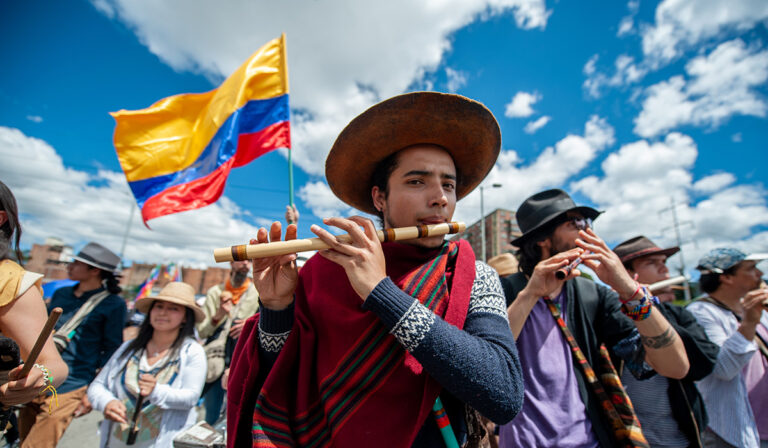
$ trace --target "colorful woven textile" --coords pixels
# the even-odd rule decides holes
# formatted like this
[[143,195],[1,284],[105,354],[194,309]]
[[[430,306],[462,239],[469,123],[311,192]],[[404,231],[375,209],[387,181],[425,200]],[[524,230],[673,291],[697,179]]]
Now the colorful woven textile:
[[583,371],[590,386],[600,402],[604,417],[610,422],[616,442],[616,447],[635,448],[649,448],[649,445],[643,434],[630,400],[613,365],[608,352],[604,345],[600,345],[600,374],[599,378],[587,360],[570,331],[567,327],[558,306],[548,297],[544,297],[545,302],[571,348],[574,357]]

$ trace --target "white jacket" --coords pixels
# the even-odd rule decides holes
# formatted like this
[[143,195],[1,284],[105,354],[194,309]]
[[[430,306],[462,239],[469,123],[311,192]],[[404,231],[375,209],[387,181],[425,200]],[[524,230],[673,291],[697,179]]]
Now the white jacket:
[[[180,351],[179,373],[171,384],[157,384],[146,400],[164,410],[161,421],[159,435],[154,446],[161,448],[173,448],[173,439],[180,430],[195,423],[197,418],[195,407],[205,382],[207,366],[205,353],[203,347],[193,339],[187,338],[182,344]],[[121,386],[121,375],[125,360],[119,359],[130,341],[126,341],[119,347],[89,387],[87,393],[94,409],[103,412],[109,402],[117,399],[117,391]],[[110,420],[104,419],[100,427],[101,439],[100,446],[105,447],[110,434]]]

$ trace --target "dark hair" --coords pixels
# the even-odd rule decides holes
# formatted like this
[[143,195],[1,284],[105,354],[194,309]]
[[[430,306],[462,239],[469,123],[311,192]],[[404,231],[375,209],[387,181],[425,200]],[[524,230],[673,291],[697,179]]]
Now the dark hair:
[[530,278],[535,267],[542,259],[542,253],[541,248],[538,243],[550,237],[554,232],[557,227],[567,220],[567,214],[563,212],[563,215],[557,217],[532,233],[524,241],[516,254],[518,261],[518,270]]
[[9,258],[14,254],[19,264],[23,264],[23,257],[19,248],[19,244],[22,232],[18,216],[18,209],[16,200],[10,189],[0,180],[0,210],[5,211],[7,216],[7,220],[0,228],[0,261]]
[[102,280],[102,283],[108,291],[112,294],[118,294],[123,290],[119,285],[119,281],[115,275],[111,272],[103,270],[100,270],[100,276]]
[[[374,186],[383,192],[386,199],[388,196],[388,181],[391,175],[397,167],[399,159],[398,156],[400,152],[396,152],[388,156],[377,164],[371,178],[371,190]],[[381,227],[384,228],[384,219],[382,211],[377,211]]]
[[[150,306],[145,318],[140,327],[136,338],[130,342],[122,354],[120,358],[124,359],[131,355],[138,350],[145,349],[153,334],[154,330],[150,322],[150,315],[152,310],[157,302],[155,299]],[[171,350],[175,350],[180,347],[185,338],[194,336],[195,320],[195,315],[191,308],[185,306],[185,321],[181,326],[176,339],[171,346]]]
[[717,290],[721,284],[720,279],[721,275],[733,275],[739,265],[737,264],[725,270],[724,270],[722,274],[712,272],[704,273],[700,276],[699,285],[702,291],[708,294],[713,292]]

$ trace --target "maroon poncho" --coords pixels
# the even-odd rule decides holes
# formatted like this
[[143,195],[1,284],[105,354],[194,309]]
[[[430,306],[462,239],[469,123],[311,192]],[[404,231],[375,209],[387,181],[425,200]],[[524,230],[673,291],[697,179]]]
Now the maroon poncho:
[[[280,447],[287,446],[359,446],[361,442],[370,447],[401,447],[410,446],[428,415],[441,388],[388,332],[376,315],[361,308],[362,301],[351,286],[342,267],[316,255],[302,268],[296,293],[293,329],[270,373],[259,371],[257,315],[248,320],[233,355],[228,386],[228,446]],[[388,274],[400,288],[418,299],[449,323],[462,328],[468,310],[470,295],[475,276],[474,255],[466,240],[433,250],[397,243],[383,244]],[[260,391],[254,390],[266,373],[266,378]]]

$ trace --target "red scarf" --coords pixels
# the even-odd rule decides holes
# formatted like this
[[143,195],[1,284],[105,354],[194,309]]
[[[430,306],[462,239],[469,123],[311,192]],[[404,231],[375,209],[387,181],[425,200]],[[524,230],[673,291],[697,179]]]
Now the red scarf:
[[[258,358],[257,315],[249,321],[244,331],[251,333],[240,338],[233,358],[228,392],[229,447],[247,445],[251,439],[253,446],[358,446],[363,439],[371,447],[410,446],[427,417],[441,388],[385,329],[376,315],[361,309],[361,300],[351,287],[343,268],[316,255],[302,269],[296,293],[294,326],[280,356],[265,381],[261,391],[252,390],[258,376]],[[384,245],[388,274],[401,289],[409,292],[451,324],[463,328],[475,275],[474,256],[466,240],[429,251],[410,245],[390,243]]]

